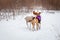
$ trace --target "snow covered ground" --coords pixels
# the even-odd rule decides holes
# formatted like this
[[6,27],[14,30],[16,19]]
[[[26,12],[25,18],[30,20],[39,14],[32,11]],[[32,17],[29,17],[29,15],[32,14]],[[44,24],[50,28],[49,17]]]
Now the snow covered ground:
[[60,40],[60,18],[59,20],[60,16],[60,11],[54,11],[54,13],[50,13],[45,11],[43,13],[42,11],[41,18],[42,16],[41,23],[41,29],[37,31],[34,31],[34,32],[28,29],[26,25],[25,19],[23,19],[27,16],[33,15],[31,13],[29,14],[23,15],[19,15],[15,17],[15,20],[10,19],[10,20],[7,21],[5,20],[0,21],[0,40]]

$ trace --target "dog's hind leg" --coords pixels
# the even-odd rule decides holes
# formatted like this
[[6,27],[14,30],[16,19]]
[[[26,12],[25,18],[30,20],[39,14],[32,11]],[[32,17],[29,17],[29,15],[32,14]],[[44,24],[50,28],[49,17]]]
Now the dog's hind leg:
[[26,21],[27,29],[28,27],[28,22]]

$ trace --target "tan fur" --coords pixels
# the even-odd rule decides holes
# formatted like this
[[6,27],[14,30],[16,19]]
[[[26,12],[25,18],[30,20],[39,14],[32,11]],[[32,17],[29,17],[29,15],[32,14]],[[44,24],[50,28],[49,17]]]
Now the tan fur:
[[35,18],[35,19],[31,21],[32,25],[32,29],[33,31],[35,25],[36,23],[36,28],[38,31],[38,19]]

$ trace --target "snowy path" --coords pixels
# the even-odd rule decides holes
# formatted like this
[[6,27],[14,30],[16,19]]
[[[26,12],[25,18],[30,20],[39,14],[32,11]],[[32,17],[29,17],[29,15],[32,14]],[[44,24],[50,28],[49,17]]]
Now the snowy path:
[[[46,13],[44,14],[44,13],[42,14],[42,21],[41,21],[42,24],[41,24],[41,29],[37,31],[34,31],[34,32],[27,29],[26,26],[24,18],[22,18],[23,16],[16,16],[16,19],[14,20],[5,21],[5,20],[0,21],[0,40],[57,40],[56,36],[57,34],[52,25],[51,25],[51,22],[52,22],[52,24],[54,24],[54,22],[57,22],[53,20],[50,20],[54,18],[54,15],[56,17],[58,16],[57,14],[55,15],[55,14],[46,14]],[[21,18],[22,18],[22,19]],[[54,21],[54,22],[53,21]]]

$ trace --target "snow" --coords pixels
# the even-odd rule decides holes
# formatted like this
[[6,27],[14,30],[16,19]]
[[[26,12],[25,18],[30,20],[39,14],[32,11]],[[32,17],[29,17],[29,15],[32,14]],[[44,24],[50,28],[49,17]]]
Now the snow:
[[37,31],[34,31],[34,32],[28,29],[24,18],[27,16],[33,15],[30,13],[31,14],[21,15],[15,16],[15,20],[9,19],[8,21],[4,20],[0,21],[0,40],[58,40],[59,39],[58,35],[60,35],[60,30],[59,32],[60,28],[59,30],[60,26],[60,22],[59,24],[60,21],[59,16],[60,18],[60,13],[59,15],[60,12],[59,12],[54,11],[54,14],[48,12],[48,13],[44,11],[43,13],[42,11],[41,18],[42,16],[41,23],[41,29]]

